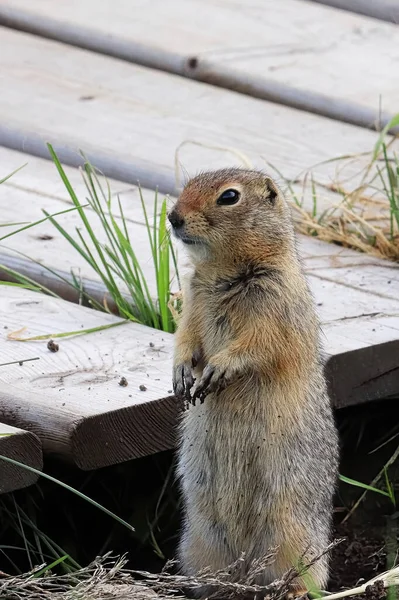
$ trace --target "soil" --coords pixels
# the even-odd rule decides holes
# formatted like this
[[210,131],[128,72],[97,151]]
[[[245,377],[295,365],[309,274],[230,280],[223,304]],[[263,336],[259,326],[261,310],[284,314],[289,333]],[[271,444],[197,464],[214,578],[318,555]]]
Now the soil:
[[353,587],[363,582],[371,579],[380,573],[386,570],[386,552],[384,548],[384,540],[379,529],[373,531],[362,529],[358,529],[348,525],[341,526],[339,525],[335,528],[334,535],[335,538],[344,538],[344,541],[334,548],[332,552],[331,563],[331,574],[329,586],[330,591],[335,592],[345,588]]

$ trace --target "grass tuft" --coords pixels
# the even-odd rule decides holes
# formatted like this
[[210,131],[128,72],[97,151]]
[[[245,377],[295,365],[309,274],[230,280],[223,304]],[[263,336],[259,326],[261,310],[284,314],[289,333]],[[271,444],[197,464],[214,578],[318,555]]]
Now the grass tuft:
[[[342,156],[325,162],[336,162],[340,167],[337,171],[336,180],[329,184],[317,181],[310,168],[303,176],[294,180],[287,180],[280,171],[268,163],[284,183],[287,198],[292,205],[297,231],[303,234],[314,236],[321,240],[334,243],[382,258],[399,261],[399,156],[393,148],[396,137],[387,137],[387,127],[379,135],[374,148],[368,153],[363,153],[356,156]],[[343,174],[349,165],[353,170],[354,164],[357,168],[357,174],[346,179]],[[391,121],[389,128],[399,124],[399,113]],[[332,202],[331,193],[335,195]],[[334,199],[340,196],[339,201]]]
[[[87,205],[82,206],[52,146],[49,143],[48,148],[56,167],[82,222],[82,228],[76,228],[74,236],[68,232],[55,217],[43,211],[45,215],[61,234],[86,261],[101,279],[122,318],[141,323],[154,328],[173,333],[175,329],[175,323],[169,305],[171,294],[172,265],[177,274],[177,260],[168,233],[166,223],[167,212],[165,199],[160,203],[155,192],[153,223],[149,220],[141,188],[139,188],[141,205],[145,221],[155,274],[157,295],[154,299],[150,292],[146,275],[139,261],[130,237],[124,212],[119,197],[115,207],[108,183],[104,186],[100,179],[98,171],[86,160],[81,173],[88,193]],[[98,218],[100,227],[106,238],[105,244],[99,241],[100,230],[92,224],[94,215]],[[96,307],[110,312],[107,305],[99,306],[96,302]]]

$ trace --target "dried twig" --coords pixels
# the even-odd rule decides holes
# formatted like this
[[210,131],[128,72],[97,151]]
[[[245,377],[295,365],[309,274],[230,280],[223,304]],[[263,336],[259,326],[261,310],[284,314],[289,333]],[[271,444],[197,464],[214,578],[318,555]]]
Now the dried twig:
[[30,358],[13,361],[8,362],[4,363],[0,363],[0,367],[16,364],[22,365],[23,363],[31,361],[39,360],[41,358],[39,357],[32,357],[34,358]]
[[276,550],[271,550],[268,555],[249,564],[243,555],[229,567],[214,573],[206,569],[194,576],[173,575],[169,571],[177,563],[169,562],[161,573],[155,574],[142,571],[131,571],[126,568],[127,561],[125,557],[114,558],[109,554],[95,560],[91,565],[76,572],[62,575],[47,573],[39,578],[38,574],[43,568],[43,564],[27,574],[15,576],[0,574],[0,597],[9,600],[163,600],[182,600],[186,597],[183,590],[194,590],[205,587],[211,591],[210,598],[214,600],[223,598],[227,600],[253,598],[259,594],[268,600],[282,600],[288,591],[293,580],[308,569],[327,552],[340,541],[336,541],[299,571],[293,568],[286,572],[282,578],[267,586],[259,586],[256,582],[267,566],[273,562]]
[[172,595],[185,589],[194,592],[206,587],[208,596],[213,600],[236,600],[259,597],[269,600],[282,600],[290,590],[290,586],[297,577],[303,575],[323,556],[343,540],[335,540],[321,553],[305,564],[303,558],[299,562],[304,565],[299,569],[292,567],[281,578],[268,585],[261,585],[257,583],[267,567],[274,562],[277,549],[271,549],[269,554],[248,564],[244,554],[234,563],[225,569],[212,573],[210,569],[205,569],[192,576],[173,575],[169,573],[170,568],[174,566],[176,562],[169,562],[161,573],[156,574],[140,571],[133,571],[133,574],[140,576],[151,589],[162,595]]

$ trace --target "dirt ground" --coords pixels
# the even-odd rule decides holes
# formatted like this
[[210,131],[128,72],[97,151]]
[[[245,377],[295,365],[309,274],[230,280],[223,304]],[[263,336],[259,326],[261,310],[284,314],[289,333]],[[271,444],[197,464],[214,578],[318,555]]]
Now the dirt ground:
[[335,535],[338,538],[346,537],[342,543],[333,550],[331,564],[331,574],[329,590],[335,592],[345,588],[353,587],[361,581],[368,580],[374,577],[378,574],[386,570],[386,552],[384,546],[384,541],[378,529],[371,531],[369,529],[355,528],[348,525],[344,526],[336,526]]

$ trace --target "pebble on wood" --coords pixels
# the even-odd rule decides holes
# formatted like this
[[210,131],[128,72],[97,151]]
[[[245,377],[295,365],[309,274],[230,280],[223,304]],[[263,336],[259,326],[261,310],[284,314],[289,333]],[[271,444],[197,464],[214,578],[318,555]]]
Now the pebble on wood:
[[52,352],[58,352],[59,348],[59,344],[55,342],[53,341],[55,340],[50,339],[47,344],[47,348]]

